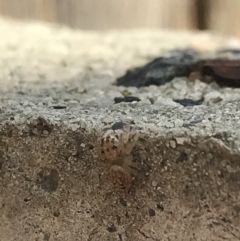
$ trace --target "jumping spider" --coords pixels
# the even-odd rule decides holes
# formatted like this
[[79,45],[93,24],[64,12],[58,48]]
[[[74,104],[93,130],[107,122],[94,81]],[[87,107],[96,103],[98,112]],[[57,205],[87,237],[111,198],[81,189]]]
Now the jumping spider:
[[109,128],[104,128],[102,137],[99,141],[99,146],[98,150],[99,156],[107,162],[108,170],[108,179],[114,186],[117,191],[123,193],[127,193],[131,187],[132,179],[132,174],[135,174],[133,169],[134,163],[132,162],[133,158],[131,153],[138,140],[139,135],[137,130],[131,123],[123,122],[118,122],[114,124]]

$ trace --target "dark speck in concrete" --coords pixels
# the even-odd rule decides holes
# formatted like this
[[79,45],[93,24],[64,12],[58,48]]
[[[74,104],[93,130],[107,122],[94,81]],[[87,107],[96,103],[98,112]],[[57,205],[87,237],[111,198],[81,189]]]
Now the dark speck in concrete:
[[159,211],[164,211],[164,207],[160,204],[157,204],[157,209],[161,210]]
[[185,154],[184,150],[177,159],[176,161],[177,163],[187,161],[188,160],[188,156],[186,152]]
[[201,105],[203,102],[203,100],[199,100],[185,99],[178,99],[174,100],[175,102],[180,104],[184,106],[185,107],[190,106]]
[[94,146],[91,144],[88,145],[88,146],[90,150],[94,149]]
[[120,198],[120,204],[123,206],[127,206],[127,205],[126,201],[122,198]]
[[53,213],[54,218],[55,217],[59,217],[60,213],[60,211],[59,210],[55,210]]
[[31,201],[31,198],[29,197],[25,198],[24,197],[24,202],[28,202]]
[[58,110],[62,109],[66,109],[67,106],[60,105],[51,106],[54,108],[52,109],[58,109]]
[[58,171],[55,169],[53,169],[43,168],[38,174],[37,182],[44,191],[51,193],[57,190],[59,182],[59,178],[60,179]]
[[149,209],[149,216],[153,217],[154,215],[155,217],[155,211],[153,209]]
[[111,226],[106,229],[111,233],[118,231],[117,230],[117,229],[113,223]]
[[123,102],[130,102],[137,101],[138,102],[142,100],[137,97],[131,96],[126,96],[124,97],[115,97],[114,100],[115,104]]

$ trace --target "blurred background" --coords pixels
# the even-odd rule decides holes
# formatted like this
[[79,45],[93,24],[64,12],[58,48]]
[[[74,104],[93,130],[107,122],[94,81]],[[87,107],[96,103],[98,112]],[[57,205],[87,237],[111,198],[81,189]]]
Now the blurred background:
[[0,0],[0,14],[6,16],[20,19],[37,20],[62,24],[75,28],[94,30],[124,29],[139,28],[150,28],[181,30],[210,30],[216,33],[232,36],[240,37],[240,0],[148,0],[122,0],[118,1],[110,0]]

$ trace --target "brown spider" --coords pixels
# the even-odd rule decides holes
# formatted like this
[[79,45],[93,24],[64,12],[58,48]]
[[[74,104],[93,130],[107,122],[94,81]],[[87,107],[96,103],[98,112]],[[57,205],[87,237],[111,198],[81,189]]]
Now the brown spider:
[[127,193],[131,187],[133,170],[131,167],[133,166],[133,157],[131,153],[138,140],[138,131],[131,124],[124,122],[117,122],[110,127],[103,130],[104,132],[99,142],[99,146],[98,150],[99,156],[103,159],[107,161],[108,169],[108,178],[118,192],[123,193]]

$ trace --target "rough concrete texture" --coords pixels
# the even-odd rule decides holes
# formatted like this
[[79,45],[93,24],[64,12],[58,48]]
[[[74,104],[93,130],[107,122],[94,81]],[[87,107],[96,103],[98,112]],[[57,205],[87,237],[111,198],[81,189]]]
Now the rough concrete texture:
[[[111,85],[116,78],[124,73],[127,68],[143,64],[159,54],[164,50],[179,47],[193,47],[203,50],[214,50],[220,47],[238,45],[236,41],[214,36],[207,33],[183,33],[150,31],[114,32],[101,33],[74,31],[64,28],[46,26],[36,23],[18,23],[1,18],[0,25],[1,38],[0,43],[0,95],[0,241],[36,240],[40,241],[109,240],[130,241],[141,240],[153,241],[162,240],[240,240],[240,129],[239,91],[228,88],[222,89],[213,84],[208,85],[198,81],[194,82],[181,78],[160,87],[130,88],[126,89],[143,100],[139,102],[114,104],[113,98],[119,96],[125,88]],[[140,138],[133,152],[138,171],[129,194],[121,197],[104,178],[106,167],[96,154],[97,139],[102,128],[130,117],[134,120],[141,133]],[[198,99],[204,96],[205,100],[201,106],[185,107],[172,101],[174,97]]]

